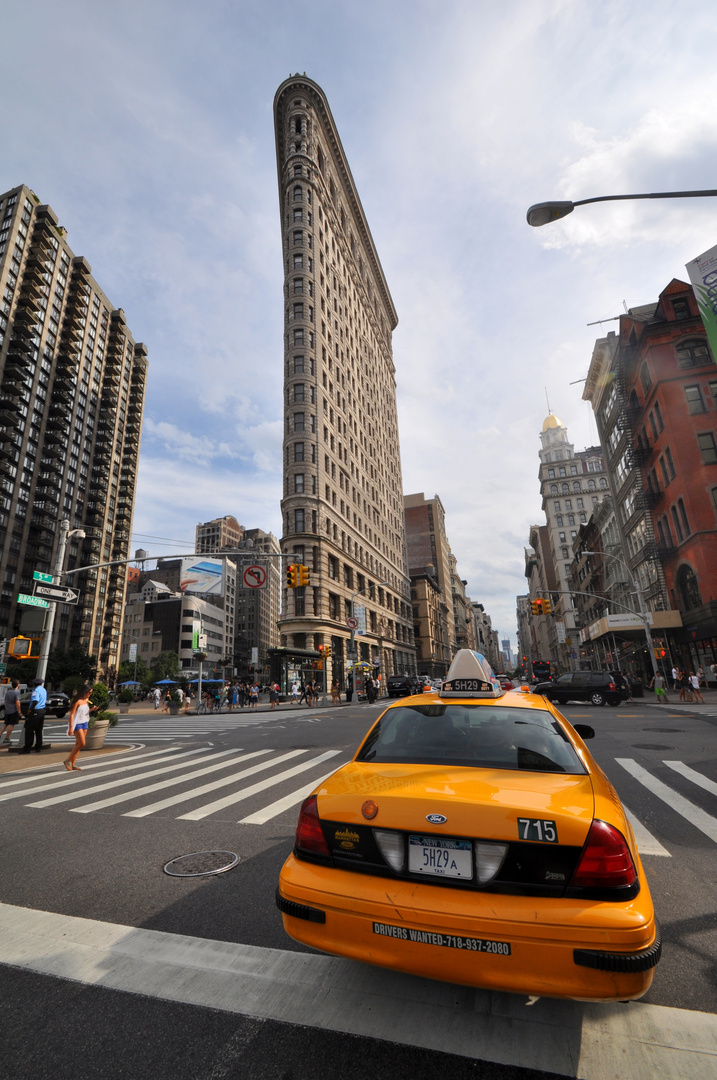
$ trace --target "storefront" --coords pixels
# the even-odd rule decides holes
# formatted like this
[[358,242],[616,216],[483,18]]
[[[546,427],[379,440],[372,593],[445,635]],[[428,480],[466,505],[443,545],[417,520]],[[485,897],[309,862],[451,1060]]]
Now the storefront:
[[290,697],[294,682],[305,683],[314,680],[321,685],[323,681],[323,661],[322,654],[316,650],[289,648],[274,648],[268,650],[268,661],[270,673],[270,681],[279,683],[281,697]]

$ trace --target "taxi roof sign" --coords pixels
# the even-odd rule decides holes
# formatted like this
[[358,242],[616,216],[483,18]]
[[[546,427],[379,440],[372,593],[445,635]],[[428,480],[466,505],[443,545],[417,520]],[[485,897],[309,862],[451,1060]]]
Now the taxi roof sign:
[[489,663],[483,654],[469,649],[458,650],[452,662],[446,679],[439,692],[439,697],[461,697],[494,698],[502,696],[504,692]]

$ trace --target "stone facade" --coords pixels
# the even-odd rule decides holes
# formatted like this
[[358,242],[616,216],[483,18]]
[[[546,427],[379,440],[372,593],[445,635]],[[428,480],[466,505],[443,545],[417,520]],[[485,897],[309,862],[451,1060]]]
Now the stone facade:
[[281,551],[310,569],[310,585],[284,591],[281,624],[282,645],[292,649],[331,647],[332,657],[326,680],[344,680],[348,658],[349,629],[346,623],[358,598],[366,610],[366,632],[359,637],[359,659],[379,663],[381,676],[416,668],[403,518],[402,488],[392,341],[397,315],[328,102],[319,85],[303,76],[286,79],[276,93],[274,108],[284,276],[284,478]]

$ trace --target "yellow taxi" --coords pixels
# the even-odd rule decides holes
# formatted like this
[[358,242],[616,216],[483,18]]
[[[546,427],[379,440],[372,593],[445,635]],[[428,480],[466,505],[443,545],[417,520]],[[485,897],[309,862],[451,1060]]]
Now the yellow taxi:
[[629,822],[616,792],[582,741],[595,733],[585,725],[573,728],[549,701],[523,690],[503,692],[483,655],[461,649],[441,690],[400,699],[383,711],[351,761],[322,783],[301,805],[294,849],[281,870],[277,899],[286,932],[296,940],[324,952],[435,979],[506,992],[587,1000],[625,1000],[641,997],[649,987],[662,950],[650,893]]

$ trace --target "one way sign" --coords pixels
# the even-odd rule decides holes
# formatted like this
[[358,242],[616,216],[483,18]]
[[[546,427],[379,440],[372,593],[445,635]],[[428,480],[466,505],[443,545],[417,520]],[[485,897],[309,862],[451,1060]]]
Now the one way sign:
[[34,584],[33,594],[41,597],[51,602],[60,603],[77,604],[79,599],[79,591],[72,588],[54,584],[45,584],[35,581]]

